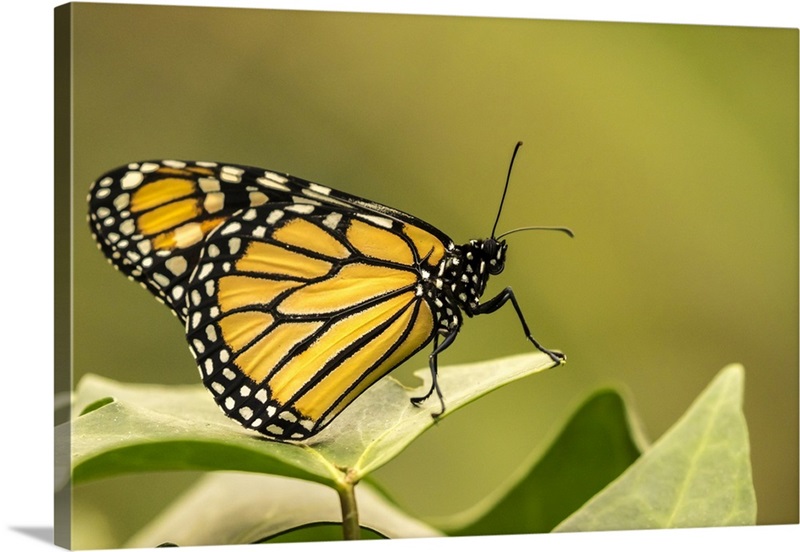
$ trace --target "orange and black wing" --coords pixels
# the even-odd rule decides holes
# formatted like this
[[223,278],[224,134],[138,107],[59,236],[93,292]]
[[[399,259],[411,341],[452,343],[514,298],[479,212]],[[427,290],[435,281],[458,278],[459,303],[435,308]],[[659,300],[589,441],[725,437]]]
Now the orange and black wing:
[[187,339],[205,383],[225,413],[245,426],[280,439],[303,439],[319,431],[363,391],[430,341],[437,329],[441,310],[430,297],[431,276],[454,245],[442,232],[406,213],[287,175],[256,168],[209,163],[172,161],[135,163],[108,173],[94,184],[90,193],[90,224],[102,250],[115,266],[150,290],[185,323]]
[[226,414],[246,426],[282,439],[302,439],[316,433],[373,383],[431,341],[436,327],[435,315],[424,294],[420,270],[432,270],[431,257],[444,255],[444,243],[404,223],[323,205],[270,203],[235,215],[209,236],[188,288],[187,338],[205,382]]
[[111,263],[130,278],[141,283],[159,300],[167,305],[181,320],[185,320],[185,293],[189,276],[196,265],[203,242],[208,233],[240,209],[258,206],[268,198],[257,186],[240,185],[245,171],[241,168],[213,163],[174,161],[147,161],[128,164],[104,175],[92,184],[89,194],[89,224],[99,247]]

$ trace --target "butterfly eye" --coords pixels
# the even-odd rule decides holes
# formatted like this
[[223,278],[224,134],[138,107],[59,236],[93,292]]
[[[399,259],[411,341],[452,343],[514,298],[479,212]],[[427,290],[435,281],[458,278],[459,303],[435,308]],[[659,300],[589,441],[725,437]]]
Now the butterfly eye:
[[488,239],[483,242],[482,247],[482,253],[484,258],[488,260],[495,259],[496,257],[499,246],[498,242],[493,239]]
[[490,238],[483,243],[482,248],[482,253],[488,265],[490,275],[496,275],[502,272],[504,267],[506,244]]

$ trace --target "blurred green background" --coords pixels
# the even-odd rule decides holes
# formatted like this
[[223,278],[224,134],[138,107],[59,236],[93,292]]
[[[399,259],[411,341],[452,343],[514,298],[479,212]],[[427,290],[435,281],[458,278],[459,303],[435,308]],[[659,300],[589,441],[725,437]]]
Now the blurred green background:
[[[198,378],[180,326],[168,310],[112,269],[95,247],[84,221],[89,182],[105,171],[133,160],[179,158],[249,164],[291,173],[399,208],[439,226],[458,242],[489,235],[513,145],[523,139],[499,230],[534,224],[568,225],[578,234],[573,241],[559,234],[527,233],[510,236],[507,270],[491,282],[487,295],[512,285],[537,339],[569,354],[567,366],[510,385],[449,417],[375,475],[403,506],[423,517],[462,511],[493,490],[550,437],[564,418],[592,389],[609,384],[627,389],[652,440],[663,434],[726,363],[742,362],[746,369],[745,413],[749,424],[759,524],[798,523],[798,31],[779,29],[117,5],[75,4],[73,24],[74,142],[74,378],[93,372],[124,381],[194,383]],[[75,489],[75,546],[116,546],[192,480],[195,474],[153,474],[96,482]],[[446,365],[532,351],[510,306],[493,315],[468,320],[459,339],[441,358]],[[396,373],[411,384],[411,370],[426,365],[419,355]]]

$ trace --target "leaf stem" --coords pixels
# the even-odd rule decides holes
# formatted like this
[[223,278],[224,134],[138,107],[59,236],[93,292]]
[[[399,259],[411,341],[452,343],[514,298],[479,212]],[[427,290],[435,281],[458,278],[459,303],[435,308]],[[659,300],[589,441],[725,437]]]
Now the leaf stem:
[[349,477],[345,477],[336,488],[339,496],[342,514],[342,518],[343,536],[344,540],[356,540],[360,539],[360,530],[358,512],[355,496],[355,485],[359,480],[354,481]]

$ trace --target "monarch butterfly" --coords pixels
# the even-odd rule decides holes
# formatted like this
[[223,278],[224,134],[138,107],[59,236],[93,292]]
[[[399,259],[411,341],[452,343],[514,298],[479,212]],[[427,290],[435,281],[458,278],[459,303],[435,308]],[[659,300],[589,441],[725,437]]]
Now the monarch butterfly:
[[[166,304],[184,325],[186,337],[204,383],[224,413],[244,426],[278,440],[302,440],[319,432],[369,386],[433,340],[429,362],[433,382],[425,395],[411,399],[416,405],[437,393],[441,414],[445,408],[437,377],[437,356],[455,341],[464,313],[469,317],[493,312],[511,301],[527,338],[557,364],[566,361],[562,353],[546,349],[533,338],[510,286],[488,301],[480,302],[489,277],[503,271],[507,245],[495,232],[519,142],[515,148],[491,237],[458,245],[439,229],[405,212],[289,175],[253,167],[210,162],[150,161],[131,163],[106,173],[92,184],[88,197],[90,227],[99,247],[114,266]],[[528,227],[555,230],[573,234],[562,227]]]

